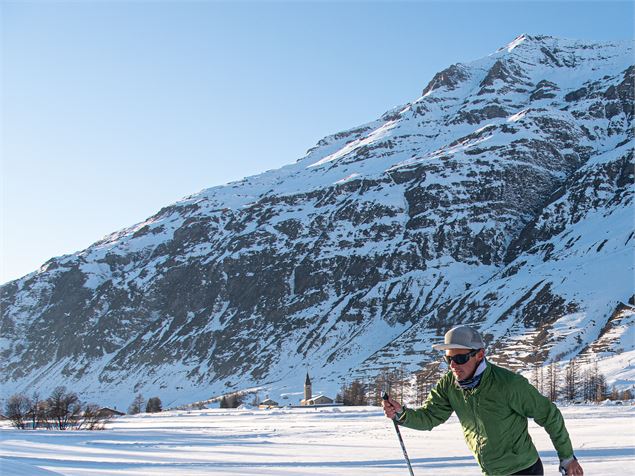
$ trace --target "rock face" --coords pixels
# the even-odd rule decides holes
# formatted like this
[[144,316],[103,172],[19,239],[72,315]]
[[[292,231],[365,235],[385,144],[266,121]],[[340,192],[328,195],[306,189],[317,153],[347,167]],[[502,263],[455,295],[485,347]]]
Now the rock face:
[[474,323],[485,333],[491,354],[512,366],[584,355],[605,360],[634,351],[626,333],[633,316],[634,229],[633,222],[633,99],[635,71],[631,44],[594,44],[525,34],[500,51],[472,63],[454,65],[434,77],[418,99],[384,114],[379,120],[325,138],[293,165],[199,193],[160,211],[145,222],[113,234],[79,253],[52,259],[35,272],[2,286],[1,358],[2,396],[36,387],[44,394],[61,382],[90,398],[129,402],[133,392],[156,393],[168,404],[184,403],[227,391],[262,385],[280,391],[300,388],[307,366],[325,389],[335,388],[342,376],[367,374],[403,363],[413,371],[435,358],[429,344],[458,322]]

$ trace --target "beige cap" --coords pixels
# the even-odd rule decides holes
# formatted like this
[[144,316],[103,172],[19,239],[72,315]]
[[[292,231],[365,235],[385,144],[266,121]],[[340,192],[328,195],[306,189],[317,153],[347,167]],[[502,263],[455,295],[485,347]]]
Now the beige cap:
[[478,349],[485,348],[485,345],[481,336],[477,330],[467,325],[460,325],[449,330],[445,335],[444,340],[444,344],[436,344],[431,347],[436,350],[461,349]]

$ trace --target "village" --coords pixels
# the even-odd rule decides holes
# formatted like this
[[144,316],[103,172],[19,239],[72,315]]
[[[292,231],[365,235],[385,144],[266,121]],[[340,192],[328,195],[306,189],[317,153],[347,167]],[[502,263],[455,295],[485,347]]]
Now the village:
[[[344,404],[334,402],[334,400],[324,395],[320,395],[312,396],[312,386],[309,374],[307,372],[304,385],[304,398],[300,401],[300,405],[293,405],[289,404],[284,406],[288,408],[307,407],[340,406]],[[258,404],[258,409],[266,409],[279,408],[281,404],[269,398],[267,398]]]

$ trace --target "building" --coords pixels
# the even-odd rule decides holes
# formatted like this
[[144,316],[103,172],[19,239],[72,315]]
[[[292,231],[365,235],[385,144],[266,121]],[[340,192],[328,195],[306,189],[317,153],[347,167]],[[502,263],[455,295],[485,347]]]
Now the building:
[[313,397],[308,400],[303,404],[306,406],[327,405],[332,405],[334,402],[334,400],[326,396],[322,395],[318,395],[318,396]]
[[275,408],[279,407],[279,406],[278,402],[271,400],[273,399],[268,398],[264,400],[258,405],[259,410],[260,409],[266,409]]
[[300,405],[303,406],[309,405],[308,401],[309,402],[312,396],[312,386],[310,378],[308,372],[307,372],[305,380],[304,389],[304,398],[300,401]]
[[111,418],[125,415],[125,413],[115,410],[117,409],[112,409],[108,407],[103,407],[98,410],[96,415],[100,418]]
[[310,377],[307,371],[304,388],[304,398],[300,402],[300,406],[305,406],[330,405],[334,403],[333,399],[332,399],[323,395],[312,396],[312,387]]

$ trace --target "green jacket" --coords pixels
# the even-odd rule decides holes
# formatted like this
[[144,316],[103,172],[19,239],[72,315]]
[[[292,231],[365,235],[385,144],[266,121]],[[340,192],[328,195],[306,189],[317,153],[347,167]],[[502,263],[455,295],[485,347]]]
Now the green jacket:
[[561,460],[573,457],[572,445],[561,414],[557,407],[545,397],[522,376],[488,362],[478,388],[463,391],[457,384],[451,371],[444,375],[430,393],[423,406],[416,410],[406,408],[397,422],[403,426],[419,430],[430,430],[444,422],[455,412],[460,420],[467,445],[473,453],[484,474],[493,475],[508,475],[532,466],[539,456],[528,432],[528,418],[532,418],[547,431]]

